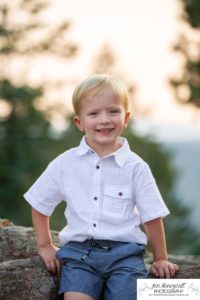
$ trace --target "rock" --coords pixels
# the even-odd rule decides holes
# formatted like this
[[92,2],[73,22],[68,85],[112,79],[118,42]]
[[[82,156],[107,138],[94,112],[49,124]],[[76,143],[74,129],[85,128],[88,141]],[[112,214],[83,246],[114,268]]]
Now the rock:
[[[176,275],[176,278],[191,278],[195,279],[196,278],[200,278],[200,256],[184,255],[169,255],[169,261],[174,263],[178,265],[179,266],[179,270]],[[147,268],[148,269],[149,269],[152,263],[152,258],[150,253],[149,252],[145,258],[145,264]]]
[[177,273],[176,276],[176,278],[181,278],[179,279],[186,278],[199,279],[200,277],[200,264],[194,266],[193,267],[181,268],[180,269]]
[[[59,277],[53,275],[47,271],[42,260],[38,254],[37,246],[33,228],[28,228],[13,225],[9,220],[0,220],[0,300],[45,300],[49,300],[62,299],[62,297],[58,297],[57,294],[59,282]],[[175,278],[200,278],[200,256],[170,256],[170,260],[178,264],[180,269]],[[52,230],[52,238],[55,245],[59,246],[58,232]],[[151,263],[151,257],[148,252],[145,261],[148,268]]]
[[186,269],[186,268],[198,265],[200,265],[200,256],[184,255],[179,255],[177,256],[173,255],[169,255],[169,257],[170,261],[171,261],[179,265],[181,268]]
[[[23,258],[21,259],[32,257],[38,254],[36,238],[35,239],[34,229],[32,228],[28,228],[20,226],[16,226],[12,223],[7,220],[1,220],[0,218],[0,246],[1,244],[0,251],[0,262],[2,261]],[[56,246],[59,246],[59,243],[58,232],[54,231],[52,231],[52,238]]]
[[[59,278],[51,274],[47,271],[43,262],[38,253],[36,240],[33,228],[28,228],[20,226],[16,226],[8,220],[4,220],[0,219],[0,300],[40,300],[51,300],[60,299],[63,297],[58,297],[57,294],[59,283]],[[55,245],[59,246],[58,232],[52,231],[52,238]]]
[[58,299],[57,296],[58,284],[59,278],[50,275],[46,269],[39,255],[29,258],[13,260],[7,261],[0,264],[0,298],[1,300],[5,299],[10,300],[12,299],[17,300],[53,300]]
[[0,228],[8,226],[13,226],[14,225],[10,220],[4,219],[0,219]]

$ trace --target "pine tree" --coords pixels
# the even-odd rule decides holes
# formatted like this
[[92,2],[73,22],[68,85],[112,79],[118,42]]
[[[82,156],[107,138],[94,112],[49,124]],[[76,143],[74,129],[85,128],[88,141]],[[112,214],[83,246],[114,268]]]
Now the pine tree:
[[[183,57],[185,61],[181,77],[177,79],[178,78],[171,78],[171,83],[174,88],[175,94],[178,101],[185,104],[192,104],[199,109],[200,105],[200,38],[200,0],[179,0],[183,6],[183,13],[182,18],[188,26],[189,30],[184,31],[178,38],[176,45],[174,46],[174,50],[180,53]],[[196,38],[193,37],[196,36]]]
[[[74,44],[68,41],[67,35],[70,25],[68,22],[62,23],[54,26],[53,29],[46,25],[40,17],[43,10],[47,8],[48,1],[40,0],[15,0],[11,1],[1,1],[0,6],[0,116],[0,213],[0,217],[9,218],[18,223],[25,224],[29,221],[30,225],[30,214],[25,213],[31,210],[26,206],[22,195],[29,186],[56,152],[57,146],[51,134],[51,124],[47,114],[37,109],[36,101],[43,96],[45,86],[32,86],[27,82],[24,73],[24,61],[29,62],[32,57],[38,56],[44,54],[50,54],[53,56],[63,57],[67,59],[75,55],[77,48]],[[16,69],[14,63],[21,62],[21,67]],[[25,68],[29,71],[29,65]],[[53,150],[48,151],[49,147]]]

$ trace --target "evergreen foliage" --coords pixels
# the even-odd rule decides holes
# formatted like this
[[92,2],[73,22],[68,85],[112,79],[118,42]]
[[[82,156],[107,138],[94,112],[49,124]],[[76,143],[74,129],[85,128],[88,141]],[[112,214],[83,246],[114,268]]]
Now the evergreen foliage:
[[175,93],[177,100],[183,103],[188,104],[192,104],[199,109],[200,105],[200,38],[200,0],[180,0],[183,6],[184,12],[182,18],[187,22],[189,26],[196,34],[195,40],[190,33],[186,31],[180,35],[174,48],[174,50],[180,53],[183,57],[185,61],[183,70],[180,78],[172,78],[171,83],[174,88]]
[[[14,71],[12,67],[14,62],[29,58],[33,55],[49,54],[60,57],[69,58],[76,53],[77,47],[71,43],[66,38],[66,33],[71,25],[67,22],[56,25],[51,29],[41,21],[40,15],[47,6],[49,2],[42,0],[22,0],[6,1],[2,0],[0,4],[0,102],[0,183],[0,211],[1,217],[8,218],[19,224],[30,224],[30,208],[25,203],[22,196],[27,187],[31,185],[34,179],[39,175],[46,165],[55,155],[57,151],[51,132],[51,124],[47,115],[36,108],[36,101],[43,95],[44,87],[40,86],[34,87],[20,79],[22,72],[19,68]],[[5,106],[7,111],[5,114]]]
[[[0,217],[7,218],[20,225],[31,225],[31,219],[30,208],[23,198],[23,194],[37,178],[51,160],[64,151],[79,144],[82,134],[73,124],[72,118],[69,119],[68,128],[58,135],[52,133],[52,125],[48,117],[48,113],[37,108],[37,100],[43,96],[45,86],[32,86],[24,79],[20,79],[21,72],[20,68],[15,75],[11,72],[12,62],[28,56],[31,61],[32,55],[51,54],[68,58],[75,55],[77,47],[64,38],[69,28],[69,23],[60,24],[50,30],[46,29],[39,40],[34,38],[39,29],[43,32],[44,25],[39,22],[39,15],[47,5],[47,1],[39,0],[15,0],[11,1],[1,1],[0,8],[0,57],[1,61],[0,88],[0,108],[5,108],[0,113]],[[182,253],[188,249],[184,246],[189,244],[191,255],[195,233],[191,230],[187,220],[188,210],[181,206],[172,193],[174,180],[176,175],[169,161],[169,155],[149,138],[142,138],[137,136],[130,125],[125,133],[132,150],[137,153],[148,162],[157,181],[160,190],[172,214],[167,220],[166,226],[170,252],[178,251]],[[62,203],[53,215],[52,222],[52,228],[59,229],[64,225],[63,211],[65,207]],[[20,14],[23,18],[14,19],[15,14]],[[129,85],[130,91],[134,92],[133,87]],[[196,250],[199,242],[195,244]]]

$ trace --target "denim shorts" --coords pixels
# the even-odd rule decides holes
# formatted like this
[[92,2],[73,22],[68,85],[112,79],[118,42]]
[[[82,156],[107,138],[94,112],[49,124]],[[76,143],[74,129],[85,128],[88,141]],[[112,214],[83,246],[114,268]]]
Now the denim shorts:
[[147,272],[145,268],[143,256],[144,254],[144,245],[133,243],[120,242],[104,240],[87,240],[83,242],[70,242],[63,246],[57,251],[56,256],[62,263],[62,267],[61,274],[59,294],[67,292],[76,292],[83,293],[88,295],[96,300],[102,299],[107,300],[136,300],[136,294],[137,288],[136,286],[137,278],[147,278]]

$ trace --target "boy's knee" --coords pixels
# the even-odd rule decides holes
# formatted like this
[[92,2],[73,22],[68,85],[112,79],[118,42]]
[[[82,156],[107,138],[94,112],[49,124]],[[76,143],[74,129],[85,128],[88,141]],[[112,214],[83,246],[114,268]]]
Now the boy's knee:
[[82,293],[76,292],[67,292],[65,293],[64,294],[64,300],[96,300],[88,295]]

